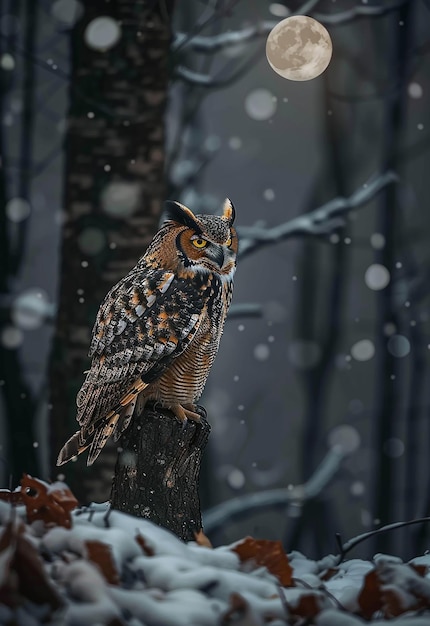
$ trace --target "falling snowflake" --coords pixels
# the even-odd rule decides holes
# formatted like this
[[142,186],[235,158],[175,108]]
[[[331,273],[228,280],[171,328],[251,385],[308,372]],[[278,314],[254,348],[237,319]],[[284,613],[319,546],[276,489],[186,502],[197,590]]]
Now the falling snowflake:
[[84,40],[89,47],[100,51],[104,51],[113,47],[119,40],[121,36],[121,29],[117,21],[108,16],[102,16],[96,18],[89,23],[86,28],[84,34]]
[[375,290],[382,290],[389,284],[390,280],[390,272],[384,265],[380,264],[372,264],[366,270],[364,279],[366,284],[370,289]]
[[417,82],[413,82],[408,85],[408,93],[411,98],[417,99],[421,98],[423,94],[423,90],[421,85]]
[[342,424],[332,429],[328,437],[328,443],[331,448],[337,447],[340,448],[343,453],[350,454],[358,449],[360,445],[360,436],[357,430],[353,427],[346,424]]
[[405,336],[398,334],[393,334],[389,339],[387,343],[387,348],[390,353],[395,357],[402,358],[408,355],[410,351],[410,344],[409,340]]
[[254,356],[257,360],[264,361],[268,359],[270,354],[270,350],[268,346],[265,344],[259,344],[255,346],[254,351]]
[[248,94],[245,99],[245,109],[248,115],[253,119],[259,121],[267,120],[275,114],[277,105],[273,95],[269,90],[262,88],[253,91]]
[[360,361],[365,361],[369,360],[374,356],[375,352],[375,347],[372,341],[368,339],[364,339],[355,343],[351,348],[351,355],[355,360]]
[[6,214],[9,220],[13,222],[18,223],[23,221],[29,217],[31,212],[31,208],[29,202],[22,198],[16,197],[8,201],[6,205]]

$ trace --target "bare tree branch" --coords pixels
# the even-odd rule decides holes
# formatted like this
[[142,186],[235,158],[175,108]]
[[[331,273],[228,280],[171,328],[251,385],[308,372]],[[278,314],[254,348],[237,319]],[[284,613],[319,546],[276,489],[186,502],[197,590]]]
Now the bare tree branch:
[[[222,33],[212,37],[208,36],[194,36],[191,40],[186,33],[177,33],[173,47],[173,51],[179,48],[190,47],[197,52],[212,53],[224,48],[250,42],[255,39],[267,36],[280,20],[264,20],[264,21],[238,31]],[[409,0],[397,0],[377,6],[359,5],[347,10],[329,14],[324,13],[312,12],[317,3],[315,0],[305,3],[290,15],[309,14],[321,23],[333,26],[341,25],[360,17],[377,17],[396,10]]]
[[362,542],[376,535],[388,532],[388,531],[395,530],[412,525],[425,523],[430,521],[430,517],[424,517],[422,518],[398,522],[386,525],[378,529],[361,534],[351,539],[344,543],[341,542],[340,536],[338,541],[341,551],[339,555],[337,555],[335,563],[340,564],[343,560],[346,554]]
[[379,17],[396,10],[403,5],[410,1],[408,0],[394,0],[389,3],[385,0],[380,5],[376,6],[358,4],[352,8],[344,11],[336,12],[331,14],[313,13],[312,17],[324,24],[335,26],[347,23],[361,17]]
[[[212,24],[217,20],[232,12],[233,8],[241,0],[231,0],[218,8],[218,2],[214,3],[213,7],[207,7],[202,17],[198,20],[196,25],[191,30],[191,31],[183,35],[180,42],[172,46],[172,52],[175,53],[188,47],[189,42],[197,36],[203,29]],[[207,17],[208,10],[213,12]]]
[[[262,37],[267,36],[280,20],[266,20],[244,29],[243,30],[230,32],[224,32],[214,36],[197,36],[188,41],[187,47],[191,47],[196,52],[213,53],[225,48],[242,44],[247,43],[255,39]],[[187,36],[185,33],[177,33],[173,46],[173,51],[179,46],[183,47],[182,43]]]
[[229,320],[246,317],[262,317],[263,311],[261,304],[257,303],[239,303],[237,304],[232,304],[229,310],[228,317],[227,319]]
[[326,235],[341,227],[345,224],[344,215],[354,209],[362,207],[384,188],[388,185],[396,182],[400,179],[395,172],[389,171],[376,177],[372,177],[348,198],[336,198],[309,213],[294,218],[278,226],[267,229],[255,227],[243,227],[239,229],[240,239],[239,254],[243,257],[266,245],[273,244],[298,235],[310,235],[315,236]]
[[212,508],[203,514],[204,528],[206,533],[214,532],[220,527],[233,520],[265,508],[291,505],[296,508],[308,500],[316,498],[320,494],[337,472],[345,455],[340,447],[336,446],[330,449],[314,473],[306,483],[288,488],[278,488],[257,493],[247,494],[231,499]]
[[174,79],[179,79],[190,85],[214,89],[219,88],[226,87],[233,84],[245,74],[248,70],[253,68],[262,55],[261,49],[259,49],[253,54],[247,60],[239,65],[238,68],[231,72],[227,77],[223,77],[225,67],[215,76],[208,74],[197,72],[186,67],[180,65],[175,68],[173,76]]

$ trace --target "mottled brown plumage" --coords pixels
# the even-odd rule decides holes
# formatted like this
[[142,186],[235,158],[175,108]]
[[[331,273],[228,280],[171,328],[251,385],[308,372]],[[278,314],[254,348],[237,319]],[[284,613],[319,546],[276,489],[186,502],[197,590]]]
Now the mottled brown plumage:
[[65,444],[58,457],[57,464],[61,465],[89,447],[88,466],[94,462],[111,434],[116,440],[127,427],[137,406],[141,410],[147,400],[159,402],[162,407],[168,408],[182,421],[200,419],[195,404],[201,395],[218,349],[225,319],[231,300],[238,242],[236,232],[232,225],[235,217],[232,203],[227,199],[224,203],[223,216],[195,215],[186,207],[178,203],[168,203],[168,218],[154,238],[144,255],[130,272],[110,290],[100,308],[94,325],[89,353],[92,363],[77,397],[77,418],[80,428]]

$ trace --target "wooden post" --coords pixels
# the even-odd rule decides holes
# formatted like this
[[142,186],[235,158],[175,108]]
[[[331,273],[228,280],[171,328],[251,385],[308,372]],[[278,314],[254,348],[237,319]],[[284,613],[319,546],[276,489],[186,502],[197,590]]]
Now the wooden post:
[[120,439],[120,447],[113,480],[111,496],[111,504],[114,509],[139,517],[143,517],[170,530],[185,541],[193,540],[202,527],[202,523],[198,490],[202,452],[207,443],[211,427],[203,416],[200,423],[189,421],[184,427],[169,411],[147,406],[143,412],[134,416],[128,428]]

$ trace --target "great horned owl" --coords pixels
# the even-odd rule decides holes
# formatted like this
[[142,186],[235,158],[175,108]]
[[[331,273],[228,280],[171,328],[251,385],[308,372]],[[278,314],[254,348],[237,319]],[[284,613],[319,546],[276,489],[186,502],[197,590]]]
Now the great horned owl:
[[87,465],[92,464],[111,435],[117,440],[130,423],[138,398],[140,411],[146,401],[151,400],[170,410],[181,421],[200,419],[195,404],[201,395],[217,352],[232,293],[238,246],[237,234],[233,226],[235,211],[230,199],[225,199],[222,216],[194,215],[192,211],[178,202],[169,202],[166,220],[135,267],[109,291],[98,312],[92,335],[89,355],[92,359],[91,367],[77,396],[77,418],[80,428],[66,443],[59,453],[57,465],[62,465],[89,447]]

